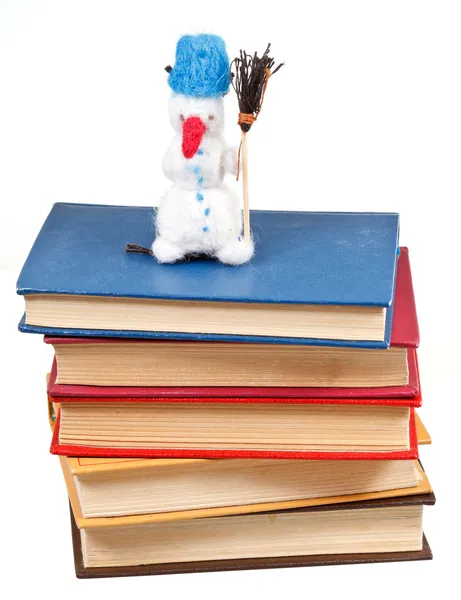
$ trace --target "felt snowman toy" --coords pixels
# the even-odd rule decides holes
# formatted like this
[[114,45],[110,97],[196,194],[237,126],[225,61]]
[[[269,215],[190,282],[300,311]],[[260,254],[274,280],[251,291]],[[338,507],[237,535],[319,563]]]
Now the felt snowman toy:
[[228,92],[230,84],[230,66],[224,42],[220,37],[208,34],[182,36],[177,44],[175,66],[165,68],[169,73],[169,86],[173,90],[169,102],[170,120],[176,134],[163,160],[163,170],[173,184],[161,201],[156,215],[156,238],[152,247],[153,254],[160,263],[173,263],[189,255],[210,255],[229,265],[239,265],[249,260],[253,254],[253,242],[244,240],[242,234],[242,217],[239,198],[223,182],[226,172],[237,175],[237,149],[228,147],[223,137],[224,121],[223,96]]

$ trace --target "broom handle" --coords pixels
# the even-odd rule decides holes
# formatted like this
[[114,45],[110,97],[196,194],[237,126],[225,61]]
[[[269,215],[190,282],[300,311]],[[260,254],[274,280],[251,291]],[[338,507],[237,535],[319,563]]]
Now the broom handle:
[[246,132],[242,132],[242,173],[243,195],[243,202],[244,224],[244,241],[250,241],[250,217],[249,204],[248,181],[248,155],[247,136]]

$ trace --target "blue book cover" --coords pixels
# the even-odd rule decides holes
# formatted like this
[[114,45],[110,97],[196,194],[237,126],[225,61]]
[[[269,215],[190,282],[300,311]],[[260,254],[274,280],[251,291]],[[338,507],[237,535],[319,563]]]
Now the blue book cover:
[[160,265],[152,256],[125,252],[125,246],[129,243],[150,247],[155,235],[155,208],[137,207],[59,203],[54,205],[33,246],[20,275],[17,286],[18,294],[65,294],[157,299],[289,304],[320,304],[382,307],[388,309],[385,342],[351,342],[245,336],[82,330],[38,327],[20,323],[20,330],[55,335],[86,335],[180,339],[254,341],[356,346],[380,348],[389,346],[398,247],[399,215],[391,213],[343,213],[252,211],[251,224],[256,249],[254,258],[249,264],[237,267],[227,266],[214,260],[197,258],[172,265]]

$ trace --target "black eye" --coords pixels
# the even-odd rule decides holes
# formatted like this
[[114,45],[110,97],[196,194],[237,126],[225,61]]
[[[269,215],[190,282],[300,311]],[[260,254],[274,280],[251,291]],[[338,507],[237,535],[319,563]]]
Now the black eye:
[[208,117],[208,118],[210,121],[215,119],[215,116],[213,114],[209,114]]
[[185,119],[183,114],[180,114],[180,121],[182,121],[182,123]]

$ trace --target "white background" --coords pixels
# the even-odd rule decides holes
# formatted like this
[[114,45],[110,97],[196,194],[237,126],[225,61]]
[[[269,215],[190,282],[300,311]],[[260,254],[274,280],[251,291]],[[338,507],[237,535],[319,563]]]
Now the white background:
[[[461,4],[447,1],[376,1],[232,2],[44,1],[0,0],[0,231],[2,366],[2,569],[1,584],[14,597],[50,594],[67,598],[136,597],[211,599],[306,597],[387,598],[426,597],[457,581],[459,537],[459,502],[454,493],[460,479],[457,440],[460,430],[459,363],[459,224],[461,137]],[[155,205],[168,185],[159,165],[172,136],[167,114],[168,89],[164,67],[174,61],[175,42],[180,35],[202,31],[218,33],[226,39],[231,57],[241,48],[262,50],[271,40],[274,56],[287,64],[270,82],[262,115],[250,134],[251,201],[253,208],[317,210],[395,211],[401,214],[401,243],[410,247],[421,334],[420,362],[425,403],[420,412],[433,437],[433,446],[422,450],[422,458],[438,497],[438,506],[426,510],[425,529],[436,557],[432,562],[81,581],[74,578],[66,494],[57,459],[47,454],[50,440],[46,414],[45,378],[52,356],[39,337],[20,335],[15,329],[23,309],[22,299],[15,296],[15,278],[53,201]],[[234,92],[227,97],[227,141],[239,143]]]

